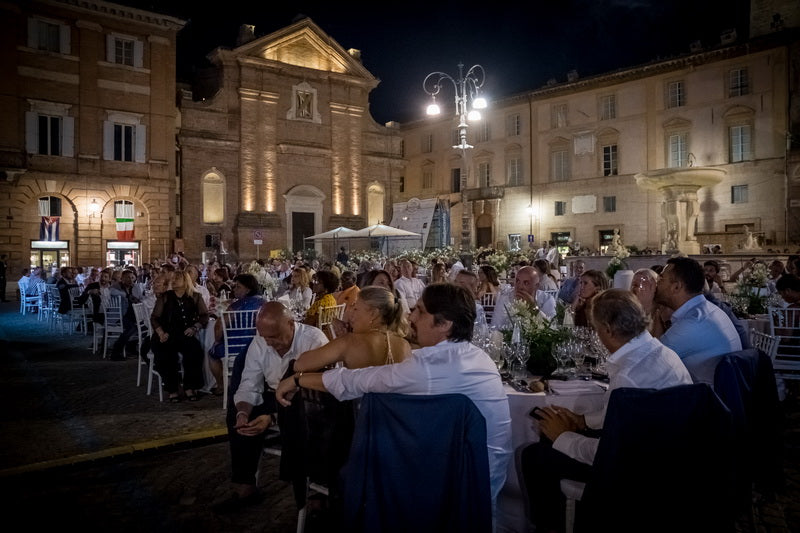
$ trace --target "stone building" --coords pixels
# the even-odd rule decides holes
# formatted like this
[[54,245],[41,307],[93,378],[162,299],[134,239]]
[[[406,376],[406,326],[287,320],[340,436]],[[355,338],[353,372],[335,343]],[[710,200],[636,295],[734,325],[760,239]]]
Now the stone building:
[[[681,218],[685,235],[701,252],[704,245],[719,244],[728,253],[743,249],[746,232],[753,232],[764,249],[799,244],[800,166],[798,80],[797,5],[785,4],[784,18],[765,18],[764,10],[755,10],[749,39],[744,41],[727,31],[715,46],[693,45],[685,55],[583,79],[573,71],[563,83],[552,81],[542,88],[493,101],[481,121],[469,124],[465,162],[461,150],[455,149],[458,119],[451,110],[440,118],[415,121],[401,127],[408,164],[403,178],[404,190],[396,200],[397,209],[434,198],[450,209],[450,242],[458,246],[464,205],[471,221],[472,245],[504,247],[554,240],[560,245],[604,250],[618,229],[625,245],[660,250],[668,244],[673,221]],[[710,168],[723,177],[716,184],[676,192],[648,189],[639,177],[689,168]],[[459,177],[464,170],[468,173],[463,204]]]
[[176,80],[176,35],[185,21],[159,14],[95,0],[32,0],[23,2],[0,2],[1,51],[0,112],[4,118],[0,130],[0,210],[4,214],[0,228],[0,251],[9,255],[9,280],[16,280],[21,269],[29,266],[96,265],[136,263],[168,253],[174,236],[173,203],[175,194]]
[[[307,17],[273,33],[256,39],[253,26],[244,26],[235,49],[216,48],[209,56],[213,66],[214,85],[207,98],[188,90],[181,91],[180,170],[180,230],[188,258],[197,261],[217,255],[226,260],[264,258],[272,251],[286,249],[297,251],[315,246],[304,238],[342,226],[354,229],[389,220],[398,177],[402,175],[401,138],[395,125],[380,126],[369,114],[369,93],[379,82],[361,63],[359,50],[345,50]],[[330,244],[316,242],[317,249],[331,256]]]

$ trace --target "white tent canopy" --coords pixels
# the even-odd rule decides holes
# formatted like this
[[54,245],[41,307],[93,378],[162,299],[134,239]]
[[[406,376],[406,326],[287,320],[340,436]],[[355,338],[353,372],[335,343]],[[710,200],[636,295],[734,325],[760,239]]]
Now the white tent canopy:
[[371,237],[412,237],[421,238],[421,234],[412,232],[381,224],[377,224],[367,227],[366,227],[347,235],[348,238]]
[[334,240],[342,238],[352,237],[356,231],[345,227],[340,227],[318,234],[306,238],[304,239],[319,240]]

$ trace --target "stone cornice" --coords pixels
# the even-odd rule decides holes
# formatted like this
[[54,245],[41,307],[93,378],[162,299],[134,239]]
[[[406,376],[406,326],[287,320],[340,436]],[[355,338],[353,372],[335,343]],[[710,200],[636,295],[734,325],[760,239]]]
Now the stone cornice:
[[177,32],[185,25],[187,21],[153,12],[138,9],[98,0],[37,0],[41,3],[61,7],[69,7],[77,11],[91,13],[135,22]]

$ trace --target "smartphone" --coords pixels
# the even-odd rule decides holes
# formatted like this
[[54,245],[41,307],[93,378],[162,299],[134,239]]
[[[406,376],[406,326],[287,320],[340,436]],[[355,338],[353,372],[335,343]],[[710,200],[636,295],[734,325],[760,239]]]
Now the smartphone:
[[541,420],[543,417],[537,412],[542,410],[541,408],[537,406],[532,409],[528,414],[532,417],[537,420]]

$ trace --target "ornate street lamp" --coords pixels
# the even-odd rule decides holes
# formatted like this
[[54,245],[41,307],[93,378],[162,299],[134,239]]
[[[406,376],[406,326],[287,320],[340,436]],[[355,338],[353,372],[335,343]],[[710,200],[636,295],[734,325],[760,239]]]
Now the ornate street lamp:
[[432,97],[432,102],[427,108],[427,114],[432,116],[440,114],[440,109],[436,101],[436,97],[441,90],[443,81],[448,80],[454,87],[455,114],[459,120],[458,128],[459,138],[459,143],[452,148],[462,150],[462,169],[460,179],[460,187],[462,206],[462,230],[461,249],[466,252],[471,246],[471,232],[472,226],[470,208],[467,201],[466,189],[468,169],[467,152],[472,146],[467,144],[466,135],[469,121],[476,121],[482,119],[479,110],[487,107],[487,102],[480,94],[479,90],[483,86],[485,79],[485,74],[483,66],[476,64],[463,74],[464,63],[458,63],[458,80],[443,72],[433,72],[427,75],[423,83],[423,90]]

